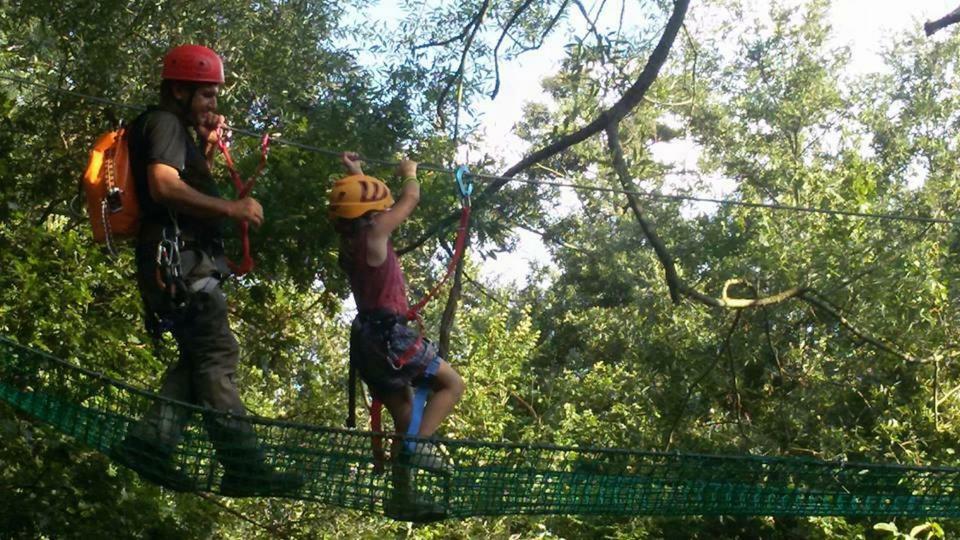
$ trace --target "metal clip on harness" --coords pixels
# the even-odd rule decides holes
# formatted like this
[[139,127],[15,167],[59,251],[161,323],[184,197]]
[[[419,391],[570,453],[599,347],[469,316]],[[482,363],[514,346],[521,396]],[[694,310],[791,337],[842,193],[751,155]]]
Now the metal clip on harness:
[[156,261],[161,284],[175,307],[183,307],[187,301],[186,288],[183,278],[180,249],[181,245],[181,233],[174,215],[171,235],[171,228],[163,227],[161,235],[161,239],[158,244]]

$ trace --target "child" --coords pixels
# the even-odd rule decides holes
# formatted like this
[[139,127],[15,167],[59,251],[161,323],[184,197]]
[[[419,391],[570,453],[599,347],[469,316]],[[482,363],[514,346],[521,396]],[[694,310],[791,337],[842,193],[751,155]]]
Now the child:
[[[340,237],[339,263],[348,276],[358,312],[351,329],[350,361],[375,397],[386,406],[398,434],[406,434],[413,414],[413,387],[424,383],[425,376],[432,393],[424,408],[417,436],[429,438],[463,395],[464,382],[448,363],[439,358],[434,345],[422,340],[418,343],[418,331],[408,327],[406,317],[409,308],[406,296],[404,277],[391,241],[391,234],[413,211],[418,203],[420,190],[416,177],[417,162],[405,159],[397,166],[397,175],[405,180],[396,204],[387,186],[379,180],[363,174],[357,153],[343,153],[341,159],[350,175],[336,182],[329,195],[330,213]],[[444,472],[448,466],[433,444],[422,442],[409,449],[405,444],[402,451],[414,466],[436,472]],[[432,378],[425,373],[432,362],[439,362]],[[400,442],[399,437],[393,447],[396,452]],[[398,360],[408,358],[402,366]]]

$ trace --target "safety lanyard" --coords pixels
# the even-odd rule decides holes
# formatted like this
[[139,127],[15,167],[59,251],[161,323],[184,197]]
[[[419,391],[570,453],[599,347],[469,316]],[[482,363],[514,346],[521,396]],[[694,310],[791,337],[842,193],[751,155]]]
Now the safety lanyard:
[[[269,148],[269,134],[265,133],[261,140],[261,156],[258,167],[245,183],[236,168],[224,139],[222,127],[217,129],[217,144],[225,159],[225,163],[233,182],[237,199],[243,198],[249,195],[258,177],[265,167]],[[227,262],[234,275],[241,276],[252,270],[255,264],[251,254],[249,238],[249,224],[244,220],[240,225],[240,236],[242,248],[242,257],[239,264],[228,258]]]

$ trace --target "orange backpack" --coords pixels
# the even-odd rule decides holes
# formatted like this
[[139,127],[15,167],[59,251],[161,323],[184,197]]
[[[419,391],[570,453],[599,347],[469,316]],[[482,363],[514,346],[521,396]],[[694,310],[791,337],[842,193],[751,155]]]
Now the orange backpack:
[[136,238],[140,225],[140,211],[135,188],[135,182],[130,167],[126,133],[121,127],[116,131],[107,132],[99,137],[92,150],[86,171],[82,180],[82,187],[86,197],[88,213],[91,223],[95,240],[112,248],[112,243],[116,240]]

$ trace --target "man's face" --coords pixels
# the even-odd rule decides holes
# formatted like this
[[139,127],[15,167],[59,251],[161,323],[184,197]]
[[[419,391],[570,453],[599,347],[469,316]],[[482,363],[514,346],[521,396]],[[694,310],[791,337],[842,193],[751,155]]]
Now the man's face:
[[219,85],[215,84],[209,84],[198,87],[194,95],[190,108],[190,121],[196,126],[207,124],[205,120],[216,113],[217,107],[217,99],[219,92]]
[[[192,101],[189,105],[187,113],[187,119],[191,126],[200,126],[206,124],[205,120],[209,117],[215,114],[217,107],[217,99],[219,92],[219,84],[201,84],[192,94]],[[182,103],[191,97],[191,88],[187,85],[177,85],[174,89],[174,96]]]

